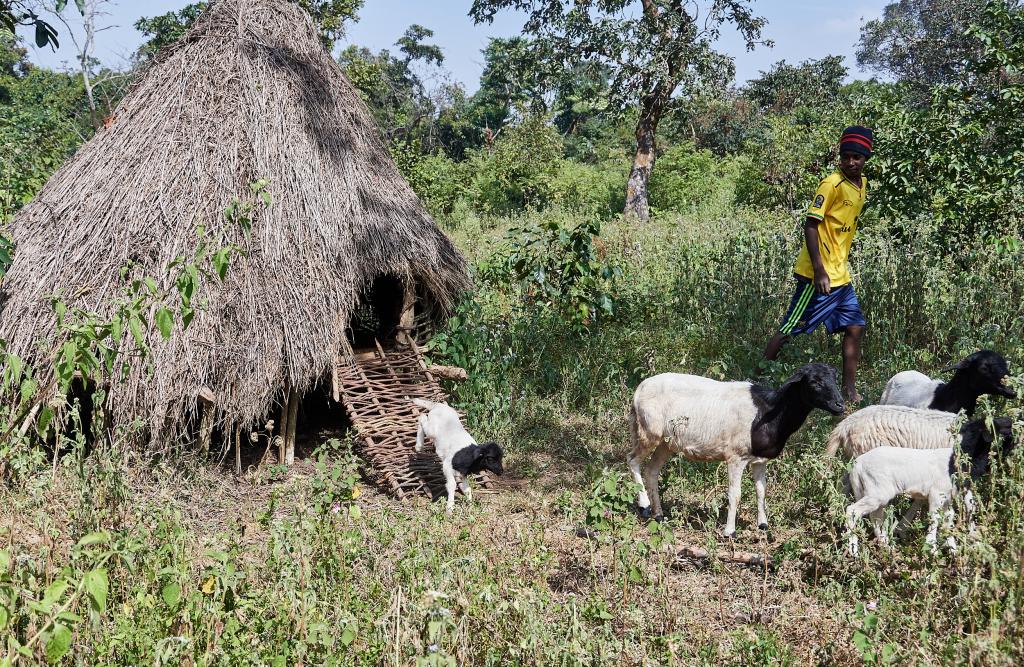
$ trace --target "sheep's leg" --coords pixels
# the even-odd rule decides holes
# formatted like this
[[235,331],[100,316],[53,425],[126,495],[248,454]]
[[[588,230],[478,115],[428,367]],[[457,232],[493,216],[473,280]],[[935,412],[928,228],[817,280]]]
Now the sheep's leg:
[[418,417],[418,422],[417,435],[415,449],[416,452],[420,452],[423,450],[424,442],[425,429],[427,421],[427,417],[425,414]]
[[847,520],[847,526],[849,537],[849,551],[852,556],[857,556],[859,548],[859,541],[855,532],[858,523],[863,516],[876,510],[884,506],[888,499],[878,499],[866,496],[849,505],[846,510]]
[[653,448],[649,438],[638,422],[638,417],[635,411],[631,411],[630,422],[631,440],[632,450],[626,462],[632,474],[634,480],[640,487],[637,504],[640,509],[641,518],[649,518],[651,513],[650,500],[642,471],[643,464]]
[[758,529],[767,530],[768,526],[766,511],[765,497],[766,483],[766,462],[755,462],[751,464],[751,474],[754,480],[757,497]]
[[736,517],[741,491],[742,476],[748,462],[746,459],[738,459],[728,462],[728,475],[729,479],[728,492],[728,512],[726,525],[723,532],[725,537],[732,537],[735,532]]
[[876,541],[881,545],[886,546],[889,544],[888,535],[884,529],[885,509],[884,505],[872,511],[869,514],[871,520]]
[[660,471],[666,462],[672,457],[673,453],[667,444],[661,443],[643,468],[643,476],[645,484],[651,495],[653,513],[655,520],[662,520],[663,514],[660,497],[659,484]]
[[638,496],[638,505],[641,511],[641,515],[645,518],[649,517],[650,513],[650,501],[642,474],[642,467],[643,461],[649,451],[637,443],[628,459],[627,464],[633,476],[634,481],[641,487]]
[[[937,533],[939,524],[949,499],[944,494],[938,493],[931,493],[928,497],[930,524],[928,533],[926,537],[926,543],[931,549],[933,553],[937,550]],[[951,536],[947,543],[951,548],[955,549],[955,541]],[[950,522],[952,517],[946,512],[946,517],[947,523]]]
[[472,502],[472,491],[467,479],[463,475],[459,475],[458,487],[461,491],[466,497],[469,502]]
[[926,501],[920,498],[915,498],[905,514],[901,518],[895,530],[896,537],[902,538],[910,528],[918,515],[923,508]]
[[451,513],[454,508],[454,498],[456,486],[455,472],[451,465],[451,463],[446,461],[441,465],[446,479],[447,501],[447,512]]

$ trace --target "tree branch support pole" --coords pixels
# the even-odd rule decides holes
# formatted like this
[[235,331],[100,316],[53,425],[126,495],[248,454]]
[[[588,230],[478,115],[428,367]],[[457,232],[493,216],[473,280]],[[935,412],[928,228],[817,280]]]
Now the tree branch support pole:
[[287,465],[295,464],[295,429],[299,420],[299,394],[289,385],[285,390],[286,399],[284,404],[281,408],[281,442],[278,449],[278,461]]
[[287,384],[285,391],[286,397],[282,405],[280,434],[278,458],[280,463],[291,466],[294,462],[295,439],[299,401],[299,395]]
[[212,445],[212,437],[214,424],[216,397],[213,391],[207,387],[203,387],[199,392],[197,397],[200,405],[201,415],[200,420],[199,439],[198,446],[200,455],[204,457],[208,455]]

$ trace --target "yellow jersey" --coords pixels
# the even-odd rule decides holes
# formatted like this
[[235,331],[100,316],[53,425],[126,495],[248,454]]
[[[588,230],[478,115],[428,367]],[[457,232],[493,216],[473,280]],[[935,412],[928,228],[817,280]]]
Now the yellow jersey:
[[[844,285],[851,281],[848,262],[849,254],[867,193],[867,179],[863,176],[859,188],[838,170],[837,172],[822,180],[805,217],[818,220],[819,244],[820,255],[833,287]],[[814,272],[805,240],[794,269],[796,274],[813,280]]]

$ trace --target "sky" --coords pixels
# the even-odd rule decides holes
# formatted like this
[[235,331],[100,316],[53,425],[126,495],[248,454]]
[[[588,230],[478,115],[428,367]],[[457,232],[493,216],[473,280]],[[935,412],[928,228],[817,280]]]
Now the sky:
[[[870,74],[858,70],[853,53],[862,23],[880,16],[887,2],[883,0],[848,0],[842,10],[836,10],[840,3],[799,0],[755,0],[754,11],[769,21],[763,36],[775,42],[774,48],[760,47],[748,53],[738,35],[726,27],[718,49],[735,58],[738,84],[755,77],[781,59],[793,64],[830,55],[844,55],[853,78],[867,78]],[[483,64],[482,51],[490,37],[506,37],[520,33],[523,18],[509,13],[499,14],[493,24],[476,26],[467,15],[472,0],[366,0],[358,22],[352,25],[341,47],[352,43],[375,50],[386,48],[397,51],[393,44],[409,25],[417,23],[434,31],[433,43],[441,47],[445,56],[445,69],[471,93],[477,88]],[[112,26],[97,35],[96,56],[107,66],[124,67],[142,40],[141,34],[132,27],[139,17],[156,15],[183,8],[189,0],[115,0],[108,3],[109,13],[99,25]],[[53,68],[70,67],[74,62],[75,48],[61,30],[61,47],[56,53],[30,46],[30,56],[34,62]],[[76,15],[72,2],[72,7],[64,11],[70,19]]]

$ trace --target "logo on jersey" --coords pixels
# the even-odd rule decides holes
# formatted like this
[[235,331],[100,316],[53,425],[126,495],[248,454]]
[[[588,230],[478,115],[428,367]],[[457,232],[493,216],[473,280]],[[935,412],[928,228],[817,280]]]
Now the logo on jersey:
[[824,195],[818,194],[813,203],[813,208],[821,208],[824,202]]

